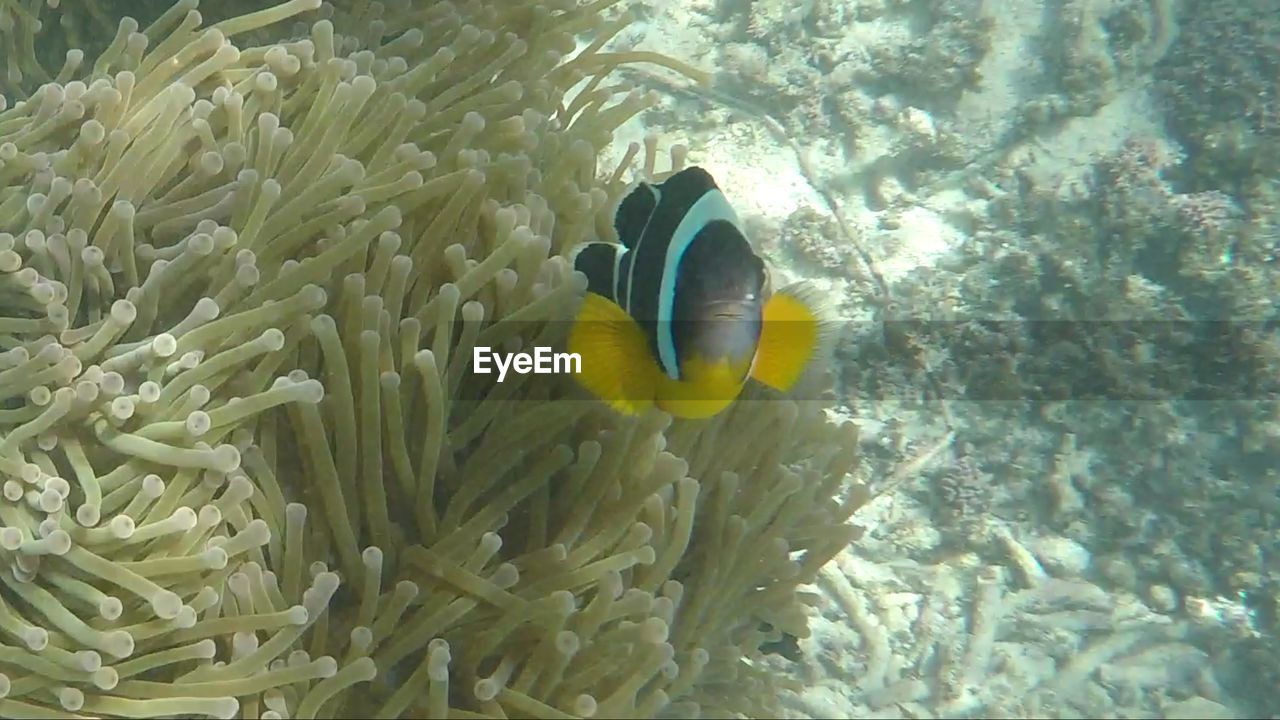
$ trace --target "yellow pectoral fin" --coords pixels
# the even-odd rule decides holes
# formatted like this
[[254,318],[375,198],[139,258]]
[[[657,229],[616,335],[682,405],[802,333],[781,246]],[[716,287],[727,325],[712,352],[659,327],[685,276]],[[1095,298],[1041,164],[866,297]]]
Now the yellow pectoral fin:
[[819,338],[819,318],[817,313],[804,298],[781,291],[770,297],[763,310],[761,335],[751,376],[757,381],[781,391],[789,390],[797,381],[816,352]]
[[704,363],[694,360],[683,367],[684,380],[671,380],[663,376],[659,379],[657,406],[674,416],[687,419],[706,419],[718,414],[731,404],[741,392],[746,376],[744,367],[733,368],[729,363]]
[[576,378],[587,390],[619,412],[628,415],[640,415],[653,405],[659,371],[651,359],[647,343],[640,328],[620,306],[597,294],[587,293],[568,336],[568,351],[581,357],[581,371]]

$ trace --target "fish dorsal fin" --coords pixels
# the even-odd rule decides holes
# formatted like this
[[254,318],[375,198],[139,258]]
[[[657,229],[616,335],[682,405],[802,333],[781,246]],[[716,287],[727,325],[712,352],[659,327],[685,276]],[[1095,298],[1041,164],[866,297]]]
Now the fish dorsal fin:
[[715,181],[709,172],[698,166],[690,166],[674,174],[658,185],[659,197],[667,200],[664,211],[682,216],[707,193],[719,189]]
[[620,241],[627,249],[633,249],[641,238],[659,202],[661,194],[657,188],[646,182],[640,181],[621,201],[615,213],[614,227]]
[[618,301],[617,286],[619,276],[618,269],[627,250],[617,243],[600,241],[586,243],[577,248],[571,258],[574,269],[582,272],[586,275],[588,282],[587,290],[616,302]]
[[620,242],[629,249],[634,249],[650,223],[653,215],[665,197],[668,204],[663,206],[663,212],[681,216],[708,191],[719,189],[710,173],[697,165],[682,169],[657,185],[642,180],[624,196],[615,213],[614,227]]

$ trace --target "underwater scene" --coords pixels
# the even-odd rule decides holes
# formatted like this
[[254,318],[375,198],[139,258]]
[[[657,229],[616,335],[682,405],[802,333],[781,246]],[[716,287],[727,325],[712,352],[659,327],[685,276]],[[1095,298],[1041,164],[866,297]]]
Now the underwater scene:
[[1263,0],[0,0],[0,718],[1280,718],[1280,5]]

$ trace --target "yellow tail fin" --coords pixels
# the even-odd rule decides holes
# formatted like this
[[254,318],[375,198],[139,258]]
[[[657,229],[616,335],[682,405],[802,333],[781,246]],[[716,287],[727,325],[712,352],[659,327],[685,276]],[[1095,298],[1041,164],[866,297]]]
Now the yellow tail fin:
[[581,372],[576,378],[587,390],[619,412],[628,415],[640,415],[653,405],[659,371],[650,354],[648,344],[640,328],[621,307],[600,295],[588,292],[585,296],[568,338],[568,351],[581,357]]

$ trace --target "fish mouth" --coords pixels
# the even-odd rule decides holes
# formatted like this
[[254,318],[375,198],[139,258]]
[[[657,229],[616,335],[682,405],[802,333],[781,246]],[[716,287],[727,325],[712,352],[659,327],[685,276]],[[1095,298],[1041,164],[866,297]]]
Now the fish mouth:
[[707,318],[715,320],[742,320],[748,316],[748,308],[744,307],[744,303],[736,301],[720,301],[707,304]]

